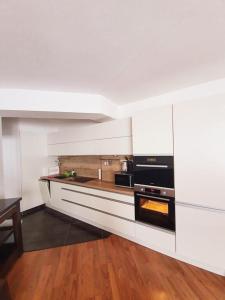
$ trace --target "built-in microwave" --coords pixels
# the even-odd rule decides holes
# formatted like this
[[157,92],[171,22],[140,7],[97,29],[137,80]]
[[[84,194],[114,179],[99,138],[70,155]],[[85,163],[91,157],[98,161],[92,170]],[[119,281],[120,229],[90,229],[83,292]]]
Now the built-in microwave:
[[122,173],[116,173],[115,176],[115,185],[117,186],[124,187],[133,188],[134,184],[133,179],[133,174],[124,173],[120,172]]
[[134,156],[134,183],[140,185],[160,187],[169,188],[174,188],[174,161],[173,156]]

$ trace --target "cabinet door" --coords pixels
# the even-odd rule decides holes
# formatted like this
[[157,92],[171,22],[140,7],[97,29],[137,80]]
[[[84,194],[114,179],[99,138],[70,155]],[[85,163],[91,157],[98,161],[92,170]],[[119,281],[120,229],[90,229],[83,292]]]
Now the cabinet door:
[[111,121],[95,124],[83,125],[77,126],[76,130],[72,129],[65,129],[58,132],[50,133],[48,136],[48,144],[50,145],[66,143],[80,142],[84,141],[108,139],[122,137],[131,137],[131,118],[126,118],[124,119],[119,119]]
[[161,250],[164,251],[175,252],[175,233],[162,229],[152,226],[136,223],[135,224],[135,235],[137,240],[141,241],[141,243],[148,247],[156,249],[156,248]]
[[224,233],[225,223],[225,212],[211,209],[206,209],[190,206],[176,205],[176,248],[177,254],[196,261],[202,264],[216,268],[224,268],[225,264],[225,237]]
[[97,149],[98,149],[96,154],[101,155],[116,155],[114,154],[121,155],[131,155],[133,154],[132,149],[132,141],[131,137],[119,137],[121,138],[101,139],[103,140],[94,141],[97,145]]
[[166,106],[154,108],[135,114],[132,119],[133,141],[133,149],[134,155],[173,155],[173,141],[172,118],[172,105]]
[[97,155],[98,153],[98,146],[95,140],[91,140],[93,141],[87,141],[68,143],[56,144],[48,145],[48,155],[93,155]]
[[225,103],[224,98],[205,99],[201,101],[188,101],[174,105],[174,140],[175,176],[176,198],[177,202],[187,203],[197,205],[225,210],[225,191],[224,187],[225,179]]
[[113,138],[97,140],[86,141],[69,143],[56,144],[48,145],[48,154],[51,155],[116,155],[132,155],[132,141],[131,137],[120,137],[118,138]]
[[[60,208],[60,201],[59,201],[62,197],[62,193],[60,183],[55,182],[51,181],[50,184],[50,205],[56,208]],[[48,206],[48,203],[47,204]]]

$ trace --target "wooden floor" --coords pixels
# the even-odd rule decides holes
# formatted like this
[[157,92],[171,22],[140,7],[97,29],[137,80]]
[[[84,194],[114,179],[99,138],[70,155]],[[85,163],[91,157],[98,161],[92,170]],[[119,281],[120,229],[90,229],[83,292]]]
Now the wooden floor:
[[33,252],[25,253],[16,264],[8,276],[8,281],[11,293],[14,300],[39,300],[94,299],[98,300],[117,299],[132,299],[136,300],[143,299],[155,300],[180,299],[186,299],[190,300],[201,299],[208,300],[217,299],[221,300],[225,299],[225,278],[178,261],[158,253],[119,237],[113,235],[106,239],[74,245]]

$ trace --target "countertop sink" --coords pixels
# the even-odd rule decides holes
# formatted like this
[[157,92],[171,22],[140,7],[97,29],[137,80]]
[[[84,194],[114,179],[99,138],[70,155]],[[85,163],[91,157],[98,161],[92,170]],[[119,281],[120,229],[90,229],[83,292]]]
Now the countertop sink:
[[61,175],[58,175],[54,176],[54,178],[59,179],[64,179],[68,178],[68,177]]
[[75,182],[84,183],[92,180],[95,178],[80,176],[70,177],[66,177],[62,175],[58,175],[53,177],[57,179],[62,179]]
[[77,176],[73,177],[67,178],[71,181],[83,183],[93,180],[95,178],[85,177],[80,176]]

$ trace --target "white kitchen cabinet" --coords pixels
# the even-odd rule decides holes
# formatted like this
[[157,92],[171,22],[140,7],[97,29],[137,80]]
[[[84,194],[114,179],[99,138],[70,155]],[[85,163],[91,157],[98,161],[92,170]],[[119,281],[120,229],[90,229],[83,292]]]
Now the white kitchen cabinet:
[[157,228],[156,227],[138,223],[136,223],[135,226],[135,236],[136,240],[140,241],[145,246],[159,250],[165,251],[169,251],[170,253],[175,252],[175,233],[163,229]]
[[[134,207],[131,203],[131,199],[129,199],[134,197],[96,190],[68,184],[63,184],[56,182],[51,182],[51,196],[50,207],[57,209],[64,213],[92,224],[99,225],[110,231],[126,236],[134,237],[135,232],[134,227]],[[111,195],[115,196],[114,199],[107,198]],[[90,194],[91,190],[97,193],[95,194]],[[126,197],[128,201],[123,201]],[[104,194],[105,198],[102,198]]]
[[43,202],[48,205],[49,204],[51,203],[50,191],[50,187],[49,182],[48,180],[39,180],[39,186]]
[[120,201],[108,198],[109,197],[103,197],[92,195],[88,193],[87,193],[85,189],[81,192],[75,191],[69,189],[65,189],[61,191],[62,197],[62,198],[72,202],[78,205],[81,205],[105,212],[118,216],[122,217],[127,219],[134,220],[134,205],[130,204]]
[[[95,194],[95,190],[82,187],[54,182],[51,182],[51,199],[50,204],[55,207],[62,208],[67,205],[64,202],[68,201],[73,203],[77,206],[82,206],[96,210],[100,211],[130,220],[134,220],[134,203],[131,203],[130,197],[134,201],[133,199],[134,197],[112,193],[102,191],[98,191]],[[65,200],[63,203],[62,199]]]
[[211,270],[216,269],[220,270],[225,270],[225,236],[224,232],[225,226],[225,211],[222,211],[210,209],[205,209],[197,207],[177,204],[176,207],[176,251],[179,256],[186,259],[188,261]]
[[67,184],[56,182],[51,181],[51,195],[53,198],[62,197],[63,190],[68,189],[72,191],[83,192],[93,195],[107,198],[128,203],[134,205],[134,196],[128,195],[112,192],[102,190],[79,186],[80,185]]
[[170,106],[165,106],[153,108],[135,114],[132,119],[133,146],[133,151],[134,155],[173,155],[173,136],[172,113],[172,105],[168,105]]
[[180,202],[225,210],[225,188],[224,190],[225,177],[225,102],[223,97],[216,97],[208,99],[182,102],[174,105],[174,145],[175,173],[176,202]]
[[117,138],[113,138],[98,140],[94,140],[78,142],[68,143],[56,144],[48,145],[48,154],[56,156],[65,155],[121,155],[125,155],[132,154],[132,142],[131,137],[121,137]]
[[131,118],[126,118],[124,119],[119,119],[111,121],[100,123],[82,126],[78,126],[77,129],[68,129],[57,132],[51,133],[48,136],[48,144],[53,145],[53,144],[66,143],[78,142],[92,140],[104,139],[111,138],[124,137],[131,136]]
[[73,217],[86,221],[86,222],[105,229],[116,234],[124,236],[133,238],[134,236],[134,227],[135,223],[107,214],[91,209],[86,207],[80,206],[74,203],[67,202],[62,200],[59,201],[61,201],[60,206],[60,210],[63,212],[68,214]]
[[132,154],[131,119],[127,117],[127,119],[116,120],[114,121],[91,125],[80,127],[76,130],[70,131],[72,130],[62,131],[64,132],[51,133],[48,137],[48,154],[51,155],[112,155],[116,154],[120,155],[124,155]]

